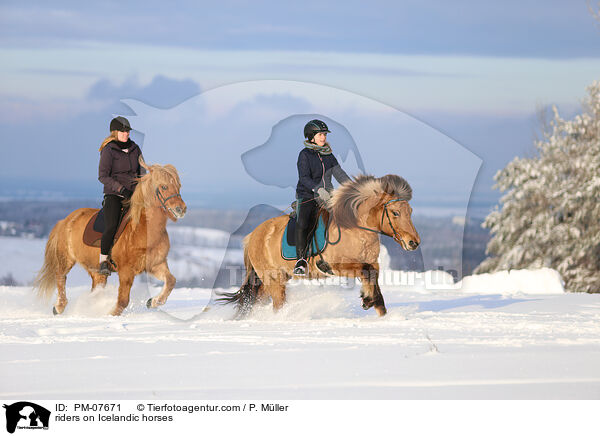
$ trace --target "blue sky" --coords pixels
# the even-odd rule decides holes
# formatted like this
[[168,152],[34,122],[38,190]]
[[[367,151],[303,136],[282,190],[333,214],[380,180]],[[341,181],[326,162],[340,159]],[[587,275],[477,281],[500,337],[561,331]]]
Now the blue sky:
[[[497,200],[498,194],[491,190],[493,174],[515,156],[530,153],[536,129],[536,109],[555,103],[565,115],[573,114],[585,94],[585,87],[600,76],[600,30],[584,1],[478,1],[326,2],[265,2],[221,1],[217,5],[199,2],[24,2],[4,1],[0,6],[0,122],[4,158],[0,164],[0,179],[10,192],[33,193],[43,190],[77,196],[98,196],[101,190],[96,179],[97,147],[113,114],[134,115],[120,100],[135,99],[164,110],[208,90],[252,80],[287,80],[318,84],[364,96],[404,112],[455,140],[483,161],[474,190],[474,201]],[[54,159],[68,165],[67,171],[56,171],[56,165],[47,165]],[[364,156],[369,144],[358,144]]]

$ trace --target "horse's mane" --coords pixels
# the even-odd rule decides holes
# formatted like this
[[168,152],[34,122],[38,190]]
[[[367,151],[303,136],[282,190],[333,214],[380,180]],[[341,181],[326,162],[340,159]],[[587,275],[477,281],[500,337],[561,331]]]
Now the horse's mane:
[[344,183],[337,189],[334,192],[330,201],[330,209],[336,221],[341,227],[350,228],[358,226],[357,217],[359,206],[369,199],[376,196],[381,200],[384,194],[388,194],[395,198],[408,201],[412,198],[412,189],[406,180],[396,175],[389,174],[379,178],[369,175],[360,175],[351,180]]
[[169,164],[163,165],[156,164],[148,166],[140,156],[140,164],[146,169],[147,173],[139,178],[136,188],[129,202],[131,214],[132,224],[134,230],[139,223],[142,212],[146,207],[150,207],[154,196],[156,188],[164,184],[169,184],[176,183],[177,189],[181,189],[181,182],[177,171],[174,166]]

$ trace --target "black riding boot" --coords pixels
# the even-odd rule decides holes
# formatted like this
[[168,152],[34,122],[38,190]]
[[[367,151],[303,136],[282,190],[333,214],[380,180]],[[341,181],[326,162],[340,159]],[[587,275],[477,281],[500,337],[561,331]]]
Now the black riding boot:
[[321,271],[322,273],[326,275],[333,276],[334,274],[333,269],[332,271],[331,267],[328,262],[323,259],[321,259],[317,261],[316,265],[317,269]]
[[[122,203],[123,199],[116,195],[108,194],[104,196],[103,206],[105,223],[105,227],[101,241],[101,255],[109,256],[114,241],[114,237],[120,222],[122,207]],[[111,266],[107,259],[101,262],[100,261],[99,272],[100,274],[108,276],[111,274]]]
[[296,275],[303,276],[307,275],[308,271],[307,254],[309,230],[296,225],[295,233],[296,239],[296,249],[297,261],[294,268],[293,274]]

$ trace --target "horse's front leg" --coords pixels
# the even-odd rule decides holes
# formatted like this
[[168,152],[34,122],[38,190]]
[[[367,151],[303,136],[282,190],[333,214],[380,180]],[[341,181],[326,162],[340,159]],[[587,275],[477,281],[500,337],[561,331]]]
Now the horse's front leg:
[[111,313],[111,315],[115,316],[119,316],[128,305],[129,304],[131,288],[134,280],[135,275],[133,272],[125,270],[119,270],[119,283],[118,298],[117,303],[115,307]]
[[362,280],[361,299],[362,297],[362,307],[366,310],[373,306],[379,316],[384,316],[387,312],[378,282],[379,270],[378,262],[374,264],[363,264],[360,276]]
[[175,285],[176,281],[175,277],[171,274],[166,261],[153,267],[149,272],[155,277],[160,280],[164,282],[163,288],[159,295],[155,297],[148,300],[147,305],[148,308],[155,308],[165,304]]

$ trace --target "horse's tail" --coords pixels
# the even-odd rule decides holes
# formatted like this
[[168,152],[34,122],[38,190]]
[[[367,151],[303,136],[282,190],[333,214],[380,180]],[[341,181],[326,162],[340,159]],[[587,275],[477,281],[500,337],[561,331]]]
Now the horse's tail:
[[244,263],[246,270],[246,275],[241,287],[237,292],[231,293],[218,293],[222,296],[215,301],[220,304],[228,304],[235,303],[237,306],[237,313],[236,318],[240,318],[248,315],[256,301],[262,282],[250,260],[248,253],[248,249],[250,234],[244,238]]
[[56,278],[59,267],[59,251],[58,246],[60,230],[63,224],[63,221],[59,221],[52,230],[49,236],[46,246],[43,266],[38,273],[34,281],[34,288],[37,288],[39,298],[49,299],[52,296],[56,287]]

